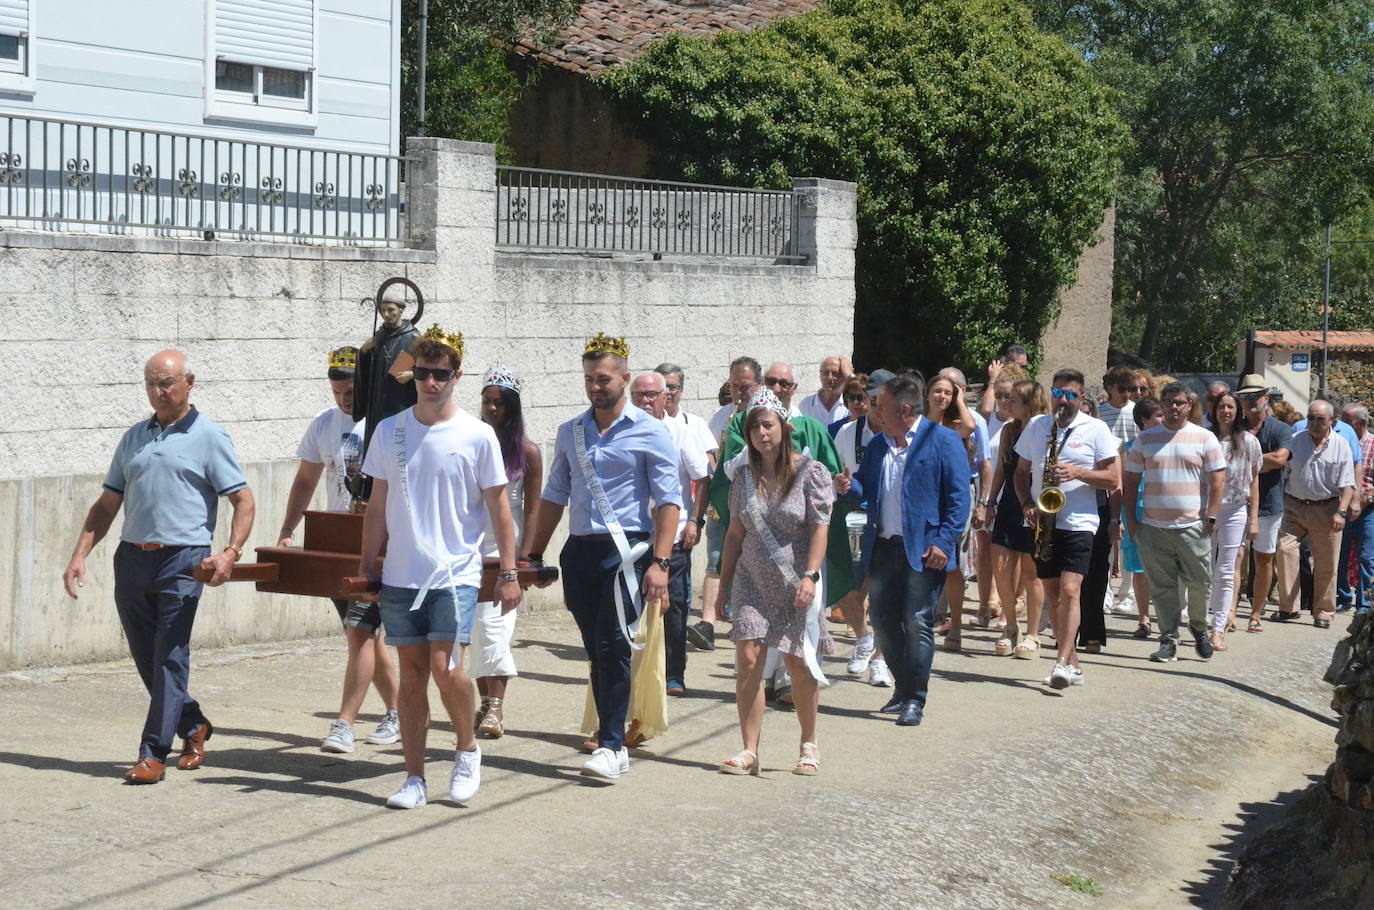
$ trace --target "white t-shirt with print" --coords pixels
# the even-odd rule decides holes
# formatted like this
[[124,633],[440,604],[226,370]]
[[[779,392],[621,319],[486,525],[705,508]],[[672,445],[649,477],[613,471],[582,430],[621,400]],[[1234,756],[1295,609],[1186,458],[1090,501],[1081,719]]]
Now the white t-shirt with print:
[[[492,427],[461,411],[449,420],[429,427],[415,419],[412,408],[379,423],[362,468],[367,475],[387,482],[386,511],[388,538],[382,580],[387,586],[420,589],[440,563],[451,566],[455,583],[477,587],[481,581],[481,539],[488,520],[482,491],[507,484],[499,442]],[[409,505],[401,485],[396,456],[394,430],[399,424],[404,430]],[[434,558],[426,555],[416,540],[417,534]]]
[[[1105,423],[1080,411],[1067,429],[1054,424],[1053,415],[1038,415],[1031,419],[1015,445],[1015,453],[1031,463],[1032,496],[1037,498],[1042,488],[1043,469],[1049,438],[1048,432],[1053,426],[1060,443],[1059,461],[1093,471],[1099,463],[1117,457],[1119,444]],[[1060,530],[1096,532],[1099,522],[1097,490],[1079,479],[1059,485],[1065,496],[1065,506],[1056,516],[1055,527]]]
[[323,465],[326,488],[326,508],[330,511],[349,511],[351,496],[345,482],[348,476],[355,474],[361,469],[362,449],[365,421],[354,421],[352,417],[336,406],[322,411],[312,419],[297,449],[297,457],[303,461]]

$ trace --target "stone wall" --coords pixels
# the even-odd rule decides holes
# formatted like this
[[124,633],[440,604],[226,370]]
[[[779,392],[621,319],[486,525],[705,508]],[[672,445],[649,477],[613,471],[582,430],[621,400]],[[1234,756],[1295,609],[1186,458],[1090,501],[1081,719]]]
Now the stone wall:
[[1046,330],[1041,340],[1042,348],[1040,381],[1048,386],[1054,371],[1066,367],[1076,368],[1084,372],[1088,385],[1098,385],[1106,369],[1107,349],[1111,330],[1114,254],[1115,211],[1113,206],[1104,213],[1104,220],[1095,237],[1078,257],[1076,282],[1060,291],[1060,315]]
[[[369,297],[387,276],[408,275],[427,296],[422,326],[436,322],[465,333],[467,371],[457,392],[462,407],[476,409],[480,371],[499,358],[525,379],[529,429],[533,439],[549,441],[557,424],[583,407],[579,359],[585,338],[599,330],[628,337],[636,372],[672,359],[687,369],[686,409],[707,416],[731,358],[741,355],[795,361],[800,376],[811,378],[824,355],[848,351],[852,337],[854,186],[830,181],[798,180],[803,200],[799,244],[807,265],[753,265],[721,260],[663,260],[521,254],[495,249],[495,160],[490,146],[435,139],[411,139],[407,206],[412,248],[390,250],[0,231],[0,360],[8,366],[0,385],[12,417],[0,432],[0,530],[12,543],[0,557],[0,668],[115,657],[124,651],[111,601],[108,542],[93,553],[91,584],[75,605],[62,594],[60,575],[119,435],[149,412],[141,383],[141,365],[151,353],[171,345],[188,351],[197,380],[192,401],[230,430],[259,502],[251,546],[272,545],[294,469],[295,446],[309,418],[332,403],[322,373],[327,348],[363,341],[373,328]],[[206,593],[197,627],[198,641],[225,643],[323,633],[336,628],[332,607],[300,598],[260,595],[244,584]]]

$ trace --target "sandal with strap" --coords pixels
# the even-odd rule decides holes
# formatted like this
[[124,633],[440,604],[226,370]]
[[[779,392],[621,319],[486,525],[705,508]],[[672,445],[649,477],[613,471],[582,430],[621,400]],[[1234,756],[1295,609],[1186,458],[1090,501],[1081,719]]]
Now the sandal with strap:
[[760,765],[757,753],[748,749],[743,749],[734,756],[721,763],[718,771],[723,774],[739,776],[760,776]]
[[995,653],[999,656],[1012,656],[1014,653],[1020,638],[1019,625],[1008,628],[1003,636],[996,641],[995,646]]
[[1251,616],[1248,623],[1246,631],[1249,633],[1258,633],[1263,631],[1263,624],[1258,616]]
[[490,739],[498,739],[504,735],[503,719],[503,699],[499,697],[489,697],[484,700],[484,710],[476,732],[479,737]]
[[1016,659],[1023,659],[1030,660],[1038,658],[1040,646],[1037,635],[1026,635],[1016,644],[1013,655]]
[[1138,623],[1138,627],[1132,634],[1133,637],[1139,639],[1148,639],[1151,635],[1150,627],[1148,623]]
[[808,742],[801,745],[800,756],[792,771],[793,774],[804,776],[815,776],[818,772],[819,764],[817,744]]
[[1220,633],[1214,630],[1211,634],[1211,640],[1214,651],[1227,651],[1228,647],[1225,641],[1225,632]]

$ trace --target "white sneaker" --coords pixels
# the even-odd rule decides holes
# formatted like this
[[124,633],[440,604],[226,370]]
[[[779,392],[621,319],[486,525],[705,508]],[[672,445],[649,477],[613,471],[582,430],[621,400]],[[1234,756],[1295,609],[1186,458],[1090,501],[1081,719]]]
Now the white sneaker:
[[1070,685],[1075,686],[1083,686],[1085,683],[1085,678],[1082,669],[1078,667],[1070,667]]
[[369,744],[380,745],[388,745],[396,743],[400,740],[399,720],[397,711],[392,710],[387,712],[376,728],[366,736],[364,741]]
[[872,641],[866,646],[860,641],[855,643],[853,655],[847,664],[847,672],[852,676],[861,676],[869,667],[876,649],[876,645]]
[[619,772],[622,774],[628,773],[630,766],[628,748],[622,746],[618,754],[619,766]]
[[450,786],[450,798],[459,803],[466,803],[476,795],[480,784],[480,774],[481,756],[480,747],[475,745],[472,751],[456,750]]
[[1073,676],[1071,667],[1056,663],[1047,681],[1050,687],[1057,690],[1061,690],[1066,688],[1071,685]]
[[339,718],[332,723],[328,734],[321,744],[321,751],[329,753],[352,753],[355,748],[355,734],[352,724]]
[[418,776],[408,776],[402,787],[386,801],[386,805],[391,808],[404,809],[412,809],[425,805],[427,801],[427,788],[424,779]]
[[608,748],[600,747],[593,752],[591,758],[583,764],[580,772],[582,776],[602,779],[611,782],[616,781],[622,772],[622,761],[628,770],[628,751],[623,749],[624,757]]
[[1134,592],[1129,592],[1115,602],[1112,609],[1114,613],[1121,615],[1138,616],[1138,610]]
[[894,686],[894,681],[884,659],[873,659],[869,666],[869,685],[876,687],[888,688]]

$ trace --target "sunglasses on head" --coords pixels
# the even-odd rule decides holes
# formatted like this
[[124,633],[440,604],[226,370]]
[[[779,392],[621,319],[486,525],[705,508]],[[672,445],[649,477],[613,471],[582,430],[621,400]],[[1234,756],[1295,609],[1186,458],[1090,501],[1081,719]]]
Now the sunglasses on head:
[[445,383],[449,381],[454,377],[456,370],[449,368],[435,368],[419,366],[415,366],[412,371],[414,379],[417,383],[433,377],[438,383]]
[[1056,388],[1052,390],[1052,397],[1057,400],[1066,400],[1071,402],[1076,401],[1079,397],[1079,393],[1075,391],[1066,389]]

